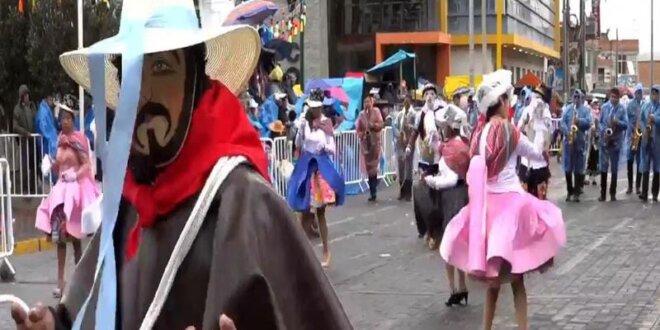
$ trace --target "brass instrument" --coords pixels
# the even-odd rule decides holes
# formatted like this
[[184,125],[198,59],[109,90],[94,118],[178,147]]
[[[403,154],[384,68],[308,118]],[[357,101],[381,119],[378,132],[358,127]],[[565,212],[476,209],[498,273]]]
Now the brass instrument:
[[650,113],[648,120],[647,126],[646,127],[644,139],[648,144],[651,140],[652,135],[653,131],[653,128],[655,124],[655,115],[652,113]]
[[577,127],[578,119],[578,108],[574,106],[574,114],[572,124],[569,131],[568,140],[569,145],[573,145],[577,136],[578,130],[578,125]]
[[611,142],[610,140],[614,132],[615,125],[616,125],[615,121],[615,117],[616,113],[612,113],[610,117],[610,120],[607,128],[605,129],[604,134],[604,139],[605,145],[607,145]]
[[638,112],[636,120],[636,124],[632,134],[631,145],[631,150],[635,152],[640,149],[639,148],[641,141],[642,135],[642,131],[640,125],[640,121],[641,109],[639,109]]

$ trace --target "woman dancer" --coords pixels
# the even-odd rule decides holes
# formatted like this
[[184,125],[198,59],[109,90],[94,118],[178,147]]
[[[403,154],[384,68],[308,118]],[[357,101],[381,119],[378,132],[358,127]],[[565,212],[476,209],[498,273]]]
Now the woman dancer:
[[[424,179],[425,184],[435,191],[439,191],[440,196],[442,231],[447,224],[468,202],[468,191],[465,179],[469,163],[469,149],[467,136],[469,129],[468,119],[466,113],[454,105],[449,105],[444,117],[439,123],[446,138],[438,150],[442,157],[439,162],[439,171],[437,175],[427,175]],[[447,277],[451,291],[451,295],[445,305],[450,306],[460,304],[463,300],[468,301],[468,293],[465,272],[456,269],[450,263],[445,264]],[[455,285],[455,272],[458,272],[459,280],[458,291]],[[442,237],[441,231],[438,236]]]
[[357,121],[356,129],[360,143],[361,151],[363,155],[363,162],[368,178],[368,183],[370,191],[370,195],[369,202],[375,202],[377,198],[377,187],[379,182],[378,175],[382,150],[382,131],[384,127],[383,116],[379,108],[374,106],[374,97],[371,94],[364,99],[364,109],[360,114]]
[[294,211],[302,213],[302,226],[309,232],[309,227],[314,221],[315,214],[318,221],[323,248],[323,255],[322,266],[325,268],[329,267],[331,260],[331,254],[329,250],[327,221],[325,216],[326,206],[333,205],[342,205],[344,201],[344,179],[336,170],[330,156],[335,153],[335,145],[333,128],[331,120],[322,115],[323,102],[316,100],[308,100],[307,104],[309,108],[305,114],[305,118],[300,123],[296,145],[301,146],[302,152],[296,164],[288,184],[287,200],[289,205]]
[[58,176],[58,180],[48,196],[41,202],[36,215],[36,228],[46,233],[51,241],[57,245],[58,273],[58,283],[52,295],[59,300],[64,284],[64,273],[66,257],[66,243],[71,242],[74,249],[74,257],[76,264],[80,260],[82,251],[80,239],[84,236],[81,229],[81,217],[83,209],[96,200],[99,195],[99,191],[94,181],[91,169],[89,143],[84,133],[80,131],[74,131],[74,120],[75,114],[72,108],[75,103],[72,97],[64,97],[68,104],[56,104],[60,109],[58,116],[62,130],[58,138],[56,157],[52,165],[52,172]]
[[440,249],[442,257],[449,263],[466,272],[475,278],[489,283],[484,310],[484,329],[491,329],[501,284],[510,282],[513,290],[516,316],[520,329],[527,329],[527,296],[523,278],[524,274],[537,270],[541,271],[550,266],[554,257],[566,242],[565,229],[561,210],[550,202],[540,200],[530,194],[525,193],[518,180],[515,169],[517,155],[538,160],[549,157],[543,149],[543,134],[548,128],[544,125],[536,125],[534,129],[537,135],[533,144],[506,120],[509,101],[512,89],[509,72],[507,81],[489,81],[482,84],[478,92],[479,111],[486,114],[486,123],[477,127],[471,140],[470,153],[472,157],[467,175],[469,202],[450,222],[445,231]]
[[[521,157],[521,165],[527,167],[527,174],[525,178],[525,183],[526,191],[540,199],[546,199],[547,191],[550,176],[549,163],[544,159],[529,159],[526,157]],[[535,89],[531,102],[526,108],[523,116],[528,117],[526,125],[520,126],[529,140],[535,141],[537,133],[534,128],[538,126],[546,126],[549,132],[551,125],[551,116],[549,108],[542,98],[543,91]],[[550,137],[548,133],[540,133],[543,137],[543,145],[544,149],[549,149],[550,143]]]

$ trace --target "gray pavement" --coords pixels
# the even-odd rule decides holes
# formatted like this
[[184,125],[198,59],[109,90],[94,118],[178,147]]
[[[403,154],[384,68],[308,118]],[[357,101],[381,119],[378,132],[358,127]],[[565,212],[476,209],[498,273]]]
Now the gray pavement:
[[[560,172],[554,171],[555,175],[552,179],[549,195],[563,210],[568,232],[568,244],[555,261],[555,267],[544,275],[532,274],[526,278],[529,298],[530,329],[660,329],[660,205],[643,205],[630,195],[622,194],[626,187],[625,180],[619,180],[620,202],[596,203],[598,187],[585,187],[586,195],[580,204],[563,202],[565,185]],[[484,287],[478,283],[470,282],[469,306],[448,308],[443,305],[448,295],[442,260],[436,251],[429,251],[417,237],[411,204],[396,202],[396,190],[391,188],[382,190],[378,204],[367,204],[365,196],[350,197],[344,207],[328,211],[333,262],[327,273],[356,329],[480,329],[483,305]],[[13,258],[18,274],[18,283],[0,285],[0,293],[13,293],[32,303],[39,301],[54,303],[50,295],[55,283],[55,257],[53,251]],[[496,329],[516,329],[510,289],[504,286],[497,311]],[[6,308],[0,308],[0,329],[12,329]],[[312,245],[320,256],[319,241],[315,240]]]

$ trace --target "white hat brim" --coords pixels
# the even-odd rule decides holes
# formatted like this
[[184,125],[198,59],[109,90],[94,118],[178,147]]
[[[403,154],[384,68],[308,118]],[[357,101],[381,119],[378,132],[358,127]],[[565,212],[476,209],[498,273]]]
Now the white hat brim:
[[501,84],[496,87],[487,93],[479,103],[478,107],[481,114],[486,114],[489,107],[497,103],[498,100],[502,95],[507,94],[510,101],[512,98],[513,90],[513,86],[509,84]]
[[[244,87],[252,75],[259,59],[261,44],[257,31],[252,27],[245,25],[205,28],[197,30],[187,30],[168,28],[145,28],[144,33],[143,44],[144,54],[148,54],[185,48],[205,42],[207,56],[206,73],[211,79],[221,81],[235,96]],[[118,35],[99,42],[89,47],[65,53],[60,56],[60,62],[67,74],[87,91],[91,91],[88,56],[92,54],[105,54],[106,101],[109,108],[115,108],[118,103],[120,86],[117,77],[117,70],[111,62],[112,58],[125,52],[128,44]]]

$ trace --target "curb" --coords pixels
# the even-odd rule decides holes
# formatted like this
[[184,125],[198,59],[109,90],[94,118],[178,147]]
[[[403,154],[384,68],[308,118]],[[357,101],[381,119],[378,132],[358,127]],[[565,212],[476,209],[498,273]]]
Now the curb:
[[19,241],[15,243],[14,251],[13,255],[17,256],[35,253],[54,249],[55,245],[47,240],[45,237],[41,238],[30,239]]

